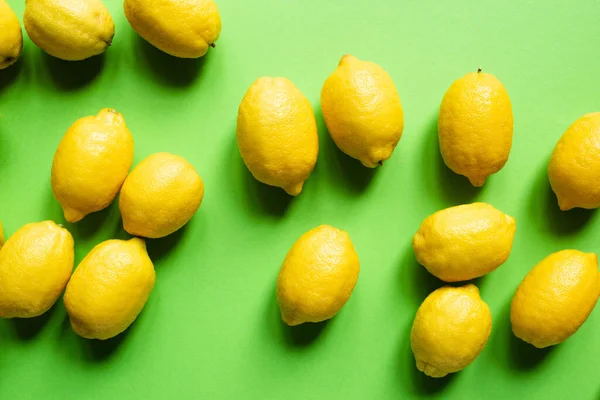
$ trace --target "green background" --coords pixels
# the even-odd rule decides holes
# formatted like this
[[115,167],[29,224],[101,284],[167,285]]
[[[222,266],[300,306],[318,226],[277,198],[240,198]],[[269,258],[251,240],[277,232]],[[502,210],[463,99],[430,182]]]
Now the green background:
[[[135,140],[135,163],[154,152],[167,151],[184,156],[196,167],[207,188],[203,205],[187,228],[167,238],[147,243],[157,271],[157,284],[142,314],[126,333],[106,342],[80,340],[72,331],[61,300],[48,314],[33,320],[0,320],[0,399],[406,399],[423,397],[456,398],[600,399],[600,310],[596,309],[584,326],[567,342],[548,350],[537,350],[512,337],[508,309],[514,291],[528,270],[549,253],[565,248],[600,252],[600,218],[592,211],[560,212],[547,182],[546,165],[554,144],[570,123],[585,113],[600,110],[600,32],[598,0],[530,1],[264,0],[218,0],[224,27],[216,48],[201,60],[179,60],[163,54],[140,39],[127,24],[120,1],[106,1],[116,25],[115,41],[105,56],[68,64],[45,55],[25,36],[24,52],[17,65],[0,72],[0,213],[7,235],[29,222],[49,219],[64,223],[58,203],[52,198],[49,177],[54,150],[64,132],[74,120],[110,106],[123,113]],[[500,269],[476,282],[493,315],[493,332],[481,356],[467,369],[446,379],[432,380],[415,370],[408,334],[418,305],[432,290],[443,285],[415,262],[410,240],[424,217],[439,209],[476,200],[487,201],[517,219],[517,232],[511,257]],[[316,168],[297,199],[255,182],[245,168],[235,145],[236,107],[250,84],[263,74],[290,78],[313,104],[319,128],[320,152]],[[321,86],[345,52],[381,64],[393,77],[405,107],[405,133],[392,158],[381,169],[369,170],[339,152],[329,138],[318,106]],[[498,76],[512,98],[515,121],[514,143],[508,164],[479,191],[444,166],[439,154],[436,133],[438,106],[445,91],[454,80],[479,67]],[[330,323],[288,328],[281,323],[273,290],[279,267],[289,247],[303,232],[324,222],[349,231],[361,260],[360,278],[350,301]],[[76,263],[97,243],[113,237],[125,238],[116,204],[75,225],[65,224],[76,239]],[[21,19],[25,1],[8,0]]]

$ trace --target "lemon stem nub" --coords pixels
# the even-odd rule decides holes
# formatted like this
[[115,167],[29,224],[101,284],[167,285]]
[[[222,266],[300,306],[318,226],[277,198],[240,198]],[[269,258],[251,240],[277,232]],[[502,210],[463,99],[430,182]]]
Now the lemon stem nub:
[[477,73],[481,73],[482,72],[482,68],[480,66],[477,70]]
[[383,166],[383,161],[381,160],[376,163],[380,166]]
[[214,43],[212,43],[208,45],[211,46],[209,47],[216,48],[216,44]]

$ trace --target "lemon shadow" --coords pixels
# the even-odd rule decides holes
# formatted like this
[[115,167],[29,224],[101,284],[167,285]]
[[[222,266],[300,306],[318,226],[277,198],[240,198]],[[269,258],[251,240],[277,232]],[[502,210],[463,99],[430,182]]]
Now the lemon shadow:
[[1,71],[0,76],[0,93],[7,88],[13,85],[17,80],[19,76],[22,72],[24,68],[24,58],[22,53],[20,58],[16,62],[16,63],[12,65]]
[[141,238],[145,241],[148,254],[151,260],[155,263],[159,261],[176,249],[179,244],[193,222],[194,218],[188,222],[188,223],[178,230],[171,234],[163,238],[153,239]]
[[59,59],[42,52],[42,62],[48,71],[51,78],[56,88],[65,91],[71,91],[81,89],[93,82],[100,73],[104,67],[106,58],[106,52],[80,61],[67,61]]
[[573,234],[585,228],[596,214],[596,210],[591,210],[579,208],[575,208],[568,211],[561,211],[558,205],[557,199],[551,187],[547,172],[547,165],[544,165],[537,177],[530,196],[529,205],[530,214],[537,222],[542,230],[547,230],[557,235],[568,235]]
[[58,306],[60,299],[46,312],[39,316],[31,318],[14,318],[10,320],[11,322],[17,337],[22,340],[31,340],[38,336],[54,315]]
[[88,339],[77,336],[84,349],[84,353],[86,360],[94,362],[103,362],[108,360],[115,356],[130,334],[135,325],[135,320],[125,331],[114,337],[106,340]]
[[193,59],[178,58],[163,52],[152,45],[135,33],[134,35],[136,58],[141,67],[140,69],[149,73],[150,77],[155,79],[164,84],[177,88],[182,88],[193,85],[200,76],[203,69],[214,49],[210,49],[205,56]]

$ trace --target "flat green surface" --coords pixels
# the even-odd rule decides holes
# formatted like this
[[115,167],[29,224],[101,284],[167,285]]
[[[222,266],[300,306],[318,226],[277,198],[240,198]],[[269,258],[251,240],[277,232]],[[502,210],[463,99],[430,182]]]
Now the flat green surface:
[[[174,60],[139,39],[125,20],[120,1],[109,0],[108,5],[116,24],[116,40],[105,56],[72,64],[48,58],[26,36],[24,54],[18,64],[0,73],[0,216],[8,235],[27,222],[49,219],[64,223],[60,209],[51,194],[49,178],[53,153],[66,128],[77,119],[111,106],[123,113],[135,139],[136,163],[153,152],[166,151],[182,155],[195,165],[207,188],[204,203],[190,225],[180,233],[147,244],[157,271],[157,284],[142,314],[128,332],[108,342],[84,341],[72,332],[61,300],[47,315],[34,320],[0,321],[0,399],[406,399],[430,396],[444,398],[600,399],[600,311],[598,307],[577,334],[558,347],[542,352],[515,339],[510,332],[509,304],[516,287],[530,268],[547,254],[566,247],[600,252],[600,216],[584,210],[560,213],[546,179],[546,163],[555,143],[570,123],[585,113],[600,110],[600,30],[598,1],[503,1],[293,0],[218,0],[223,22],[222,36],[203,61]],[[427,379],[415,369],[409,342],[409,330],[418,305],[440,283],[415,262],[410,240],[423,218],[438,209],[476,200],[486,201],[518,219],[514,249],[507,263],[477,283],[494,316],[491,338],[478,360],[464,371],[444,380]],[[237,107],[247,87],[261,75],[288,76],[314,104],[321,145],[318,164],[298,199],[255,182],[245,168],[234,143]],[[403,137],[391,160],[373,172],[338,152],[327,134],[319,108],[320,88],[344,52],[379,63],[392,75],[403,101],[406,125]],[[452,81],[480,66],[502,79],[512,99],[515,119],[514,145],[507,165],[479,191],[444,167],[437,146],[436,127],[439,102]],[[325,222],[349,231],[361,260],[361,274],[354,294],[341,313],[328,324],[290,329],[281,324],[273,290],[280,265],[291,244],[305,231]],[[65,224],[76,239],[76,263],[101,240],[126,237],[115,205],[75,225]],[[8,0],[21,17],[25,1]]]

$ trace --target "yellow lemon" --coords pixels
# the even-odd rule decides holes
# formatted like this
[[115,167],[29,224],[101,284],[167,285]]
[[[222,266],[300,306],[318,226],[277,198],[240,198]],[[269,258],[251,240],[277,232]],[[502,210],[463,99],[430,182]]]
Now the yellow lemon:
[[51,175],[51,185],[55,197],[62,206],[65,218],[69,222],[77,222],[90,213],[102,210],[110,205],[118,193],[128,173],[133,161],[134,153],[134,144],[132,136],[125,123],[123,116],[112,109],[103,109],[95,116],[90,116],[79,119],[67,130],[58,147],[54,157]]
[[0,70],[6,68],[16,62],[22,52],[23,42],[21,29],[19,21],[15,13],[5,0],[0,0]]
[[358,160],[365,166],[373,168],[381,164],[391,156],[401,137],[404,125],[404,116],[400,98],[393,81],[386,71],[374,63],[360,60],[350,55],[346,55],[341,58],[337,69],[326,80],[321,93],[321,106],[324,119],[331,137],[341,151]]
[[124,7],[125,14],[132,28],[143,38],[151,44],[164,52],[176,57],[187,58],[196,58],[204,56],[207,52],[210,46],[214,47],[214,43],[219,37],[221,29],[221,19],[217,6],[213,0],[124,0]]
[[349,236],[346,232],[327,225],[322,225],[303,234],[292,247],[285,258],[278,277],[276,288],[276,295],[280,308],[283,321],[290,326],[298,325],[307,322],[320,322],[334,317],[349,299],[356,284],[360,269],[359,259]]
[[0,222],[0,250],[4,244],[4,234],[1,221]]
[[411,347],[416,360],[417,369],[431,377],[439,378],[464,369],[476,359],[486,344],[490,334],[492,326],[491,314],[488,306],[480,297],[478,288],[472,284],[461,287],[443,287],[436,290],[427,297],[418,309],[411,331]]
[[557,196],[560,209],[567,210],[577,207],[581,208],[592,209],[600,207],[600,165],[600,112],[585,115],[572,124],[557,143],[550,160],[548,168],[549,179],[553,190]]
[[138,164],[126,179],[121,190],[119,205],[123,220],[124,229],[132,235],[150,238],[158,238],[166,236],[176,231],[188,223],[200,206],[204,195],[204,184],[192,165],[183,158],[179,156],[167,153],[157,153],[148,157]]
[[513,133],[513,117],[511,101],[505,88],[502,84],[494,75],[479,71],[468,74],[454,82],[445,94],[441,104],[438,123],[438,131],[440,150],[446,165],[455,173],[466,176],[474,186],[482,186],[490,175],[499,171],[507,162],[512,145]]
[[588,318],[597,302],[600,295],[600,273],[598,269],[598,259],[596,254],[583,252],[575,250],[563,250],[550,255],[535,266],[527,275],[518,287],[511,304],[511,320],[513,333],[521,339],[539,348],[547,347],[563,342],[576,332]]
[[64,298],[65,307],[69,315],[72,328],[80,336],[90,339],[108,339],[117,335],[125,330],[134,322],[146,303],[155,283],[155,272],[154,267],[147,253],[144,241],[137,237],[128,241],[118,240],[109,240],[101,243],[92,249],[77,267],[67,286]]
[[26,7],[24,17],[24,26],[31,40],[45,52],[55,57],[70,61],[82,60],[102,53],[111,45],[114,34],[114,23],[112,18],[105,6],[100,0],[26,0]]
[[314,168],[318,153],[318,134],[312,107],[307,98],[287,78],[277,78],[263,77],[256,80],[248,90],[239,107],[237,122],[237,141],[240,152],[245,164],[256,179],[265,184],[282,188],[289,194],[295,196],[301,192],[304,183]]
[[471,204],[452,207],[439,211],[426,218],[413,238],[413,248],[418,262],[439,279],[449,282],[469,280],[482,276],[493,271],[506,261],[511,251],[516,227],[515,220],[487,203],[473,203]]
[[0,318],[27,318],[39,316],[49,310],[56,301],[66,286],[73,268],[74,258],[74,242],[70,232],[50,221],[26,224],[11,236],[0,250]]

